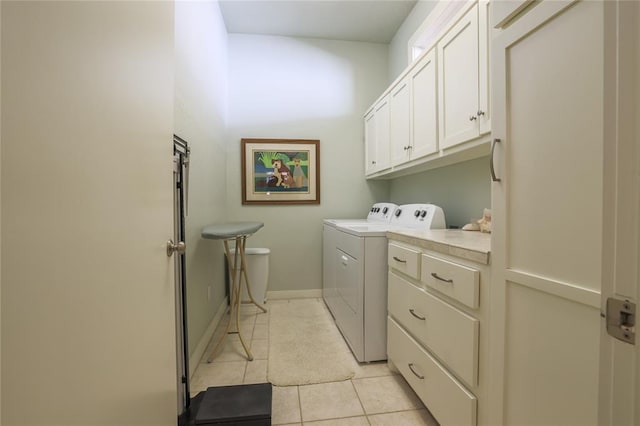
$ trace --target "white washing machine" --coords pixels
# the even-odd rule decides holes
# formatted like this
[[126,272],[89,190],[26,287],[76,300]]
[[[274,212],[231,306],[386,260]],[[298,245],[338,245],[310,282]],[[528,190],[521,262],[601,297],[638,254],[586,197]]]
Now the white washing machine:
[[323,296],[338,326],[358,362],[368,362],[386,359],[387,268],[387,243],[386,232],[391,229],[446,229],[444,213],[440,207],[430,204],[407,204],[396,207],[389,223],[381,222],[350,222],[337,223],[324,242],[325,274],[323,278]]

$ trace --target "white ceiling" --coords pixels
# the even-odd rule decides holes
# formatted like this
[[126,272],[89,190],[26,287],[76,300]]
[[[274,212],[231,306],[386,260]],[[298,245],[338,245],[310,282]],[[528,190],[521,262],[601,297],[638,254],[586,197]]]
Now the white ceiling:
[[415,4],[417,0],[220,0],[219,3],[228,33],[241,33],[291,36],[382,43],[389,43]]

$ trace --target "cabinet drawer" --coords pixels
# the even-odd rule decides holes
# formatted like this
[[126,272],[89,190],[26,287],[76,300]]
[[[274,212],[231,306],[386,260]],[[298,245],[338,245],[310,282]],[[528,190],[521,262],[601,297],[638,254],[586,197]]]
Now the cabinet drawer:
[[417,287],[393,273],[389,273],[388,286],[389,293],[388,298],[389,314],[399,323],[417,340],[430,350],[464,381],[472,386],[476,386],[478,379],[478,351],[479,321]]
[[388,252],[388,265],[392,268],[397,270],[407,275],[416,279],[419,279],[420,275],[419,271],[420,261],[420,252],[391,243],[390,242]]
[[479,296],[480,274],[478,270],[437,258],[429,255],[423,254],[421,264],[422,273],[421,276],[421,281],[428,286],[472,308],[478,308],[479,304]]
[[414,340],[393,320],[388,318],[388,357],[395,365],[440,424],[445,425],[468,426],[475,426],[477,413],[477,398],[452,376]]

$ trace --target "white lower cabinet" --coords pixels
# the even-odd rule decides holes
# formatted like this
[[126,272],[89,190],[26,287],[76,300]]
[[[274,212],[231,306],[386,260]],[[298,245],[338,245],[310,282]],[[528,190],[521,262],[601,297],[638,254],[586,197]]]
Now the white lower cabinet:
[[477,385],[477,372],[479,321],[433,295],[401,278],[397,274],[390,273],[388,283],[388,297],[389,311],[400,324],[422,344],[430,348],[437,357],[445,361],[450,368],[466,382],[472,385]]
[[387,353],[389,362],[400,372],[441,425],[470,426],[489,425],[489,374],[488,297],[490,274],[487,251],[484,265],[468,259],[475,257],[460,258],[441,251],[432,250],[430,242],[410,238],[411,244],[403,240],[397,241],[390,235],[388,255],[388,328]]
[[461,384],[435,359],[426,351],[390,317],[387,324],[388,341],[388,357],[393,360],[394,364],[441,425],[471,426],[476,424],[477,410],[477,398]]

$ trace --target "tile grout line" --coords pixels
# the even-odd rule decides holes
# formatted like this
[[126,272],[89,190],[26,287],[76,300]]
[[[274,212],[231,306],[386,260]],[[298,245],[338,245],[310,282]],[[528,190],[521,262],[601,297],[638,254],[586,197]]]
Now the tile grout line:
[[303,420],[302,411],[302,407],[300,393],[300,386],[296,386],[296,391],[298,399],[298,404],[300,416],[300,424],[302,425],[304,424]]
[[354,379],[351,379],[349,380],[355,393],[357,397],[363,412],[363,416],[364,415],[366,419],[368,424],[370,425],[371,423],[369,419],[363,403],[361,398],[354,383]]

